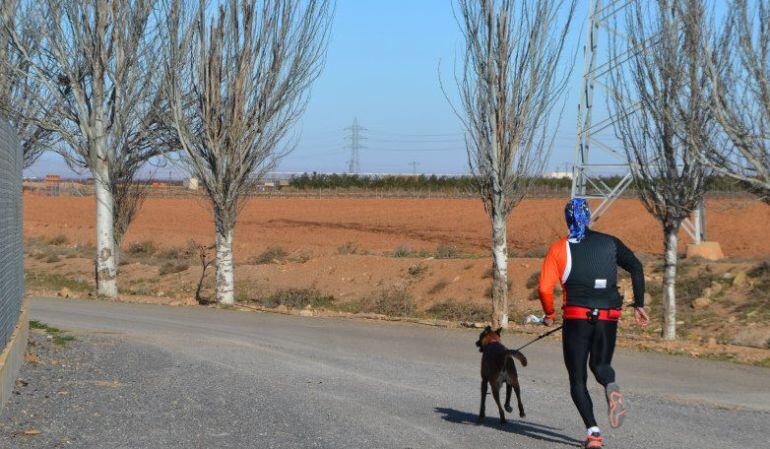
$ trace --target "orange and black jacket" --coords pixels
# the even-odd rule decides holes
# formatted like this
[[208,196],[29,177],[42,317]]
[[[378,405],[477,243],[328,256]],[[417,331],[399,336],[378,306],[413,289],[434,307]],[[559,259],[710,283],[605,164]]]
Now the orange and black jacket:
[[566,237],[553,244],[544,260],[539,280],[539,295],[546,317],[551,318],[555,316],[553,289],[560,283],[563,294],[564,319],[588,319],[587,313],[594,308],[601,311],[599,319],[618,320],[623,302],[617,286],[617,266],[621,267],[631,275],[635,307],[644,306],[644,277],[642,265],[633,253],[616,237],[589,230],[580,242],[570,240]]

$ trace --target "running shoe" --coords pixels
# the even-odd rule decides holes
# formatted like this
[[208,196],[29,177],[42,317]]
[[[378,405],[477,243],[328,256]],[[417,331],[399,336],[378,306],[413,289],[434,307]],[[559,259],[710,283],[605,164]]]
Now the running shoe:
[[587,438],[584,444],[584,449],[595,449],[603,447],[603,438],[599,432],[592,432]]

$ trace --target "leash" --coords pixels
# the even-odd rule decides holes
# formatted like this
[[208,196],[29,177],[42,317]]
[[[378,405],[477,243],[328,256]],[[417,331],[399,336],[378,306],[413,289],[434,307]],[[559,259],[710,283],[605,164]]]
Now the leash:
[[529,342],[515,350],[515,351],[519,352],[523,349],[548,336],[560,330],[565,326],[563,324],[539,336],[533,340]]

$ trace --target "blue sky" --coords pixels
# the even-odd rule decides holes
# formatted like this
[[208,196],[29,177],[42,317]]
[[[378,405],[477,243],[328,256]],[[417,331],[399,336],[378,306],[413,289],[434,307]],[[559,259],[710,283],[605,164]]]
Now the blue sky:
[[[465,173],[467,166],[461,124],[450,108],[439,85],[439,69],[451,96],[456,92],[452,75],[462,40],[449,0],[338,0],[335,21],[325,70],[314,86],[308,108],[295,130],[298,144],[294,152],[282,161],[279,170],[295,172],[312,171],[341,172],[346,170],[350,153],[345,147],[346,129],[356,117],[361,125],[366,128],[366,148],[361,151],[360,164],[362,172],[412,173],[412,161],[417,162],[417,171],[429,173]],[[557,136],[550,163],[552,169],[572,162],[576,132],[576,113],[579,97],[582,55],[582,42],[589,1],[580,0],[569,39],[565,63],[570,63],[576,49],[580,49],[566,94],[566,108],[560,126],[552,130]],[[28,171],[27,176],[41,176],[47,173],[67,173],[65,165],[55,156],[47,155]],[[167,176],[166,170],[157,175]]]

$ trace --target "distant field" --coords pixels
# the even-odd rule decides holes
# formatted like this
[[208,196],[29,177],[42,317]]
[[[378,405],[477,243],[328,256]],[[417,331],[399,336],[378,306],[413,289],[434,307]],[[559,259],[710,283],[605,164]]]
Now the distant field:
[[[439,245],[453,245],[476,255],[487,254],[491,230],[480,201],[468,199],[257,199],[248,203],[239,218],[235,238],[235,257],[244,260],[272,246],[280,246],[290,250],[310,251],[318,255],[336,254],[339,247],[351,241],[368,252],[383,253],[404,245],[416,250],[433,250]],[[169,199],[149,198],[126,237],[125,243],[151,240],[162,247],[183,246],[191,239],[201,242],[213,242],[213,230],[206,202],[195,199]],[[770,257],[770,207],[756,201],[741,199],[712,199],[707,204],[708,238],[719,242],[728,257]],[[25,196],[25,237],[49,237],[63,234],[72,242],[92,244],[94,240],[94,198]],[[509,229],[509,242],[514,253],[520,255],[541,253],[547,245],[564,234],[562,210],[564,199],[531,199],[523,202],[512,214]],[[660,253],[662,249],[661,227],[636,200],[621,199],[597,225],[595,229],[615,233],[637,252]]]

